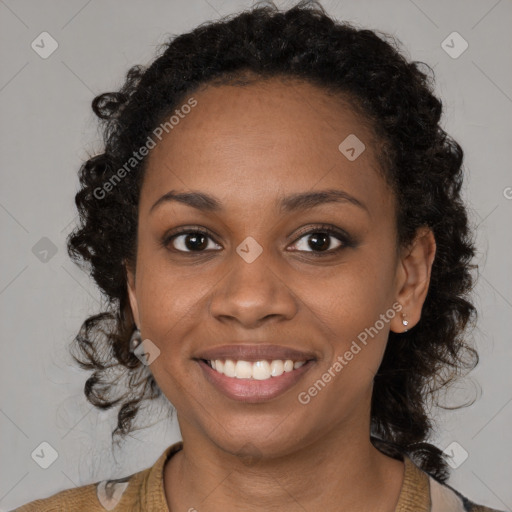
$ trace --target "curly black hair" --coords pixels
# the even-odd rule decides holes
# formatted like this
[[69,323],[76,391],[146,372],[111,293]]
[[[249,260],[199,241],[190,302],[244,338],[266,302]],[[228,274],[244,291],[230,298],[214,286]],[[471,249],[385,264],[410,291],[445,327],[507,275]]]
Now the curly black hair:
[[[440,449],[427,442],[435,427],[428,413],[440,390],[478,364],[478,352],[467,342],[468,327],[476,322],[476,310],[468,296],[474,284],[472,260],[476,251],[465,205],[461,199],[463,150],[441,127],[442,103],[435,95],[432,68],[421,62],[409,62],[401,52],[399,43],[391,35],[331,19],[317,1],[302,1],[286,11],[280,10],[271,2],[215,21],[204,23],[188,33],[171,37],[149,67],[133,66],[119,91],[100,94],[91,102],[104,134],[104,152],[88,159],[79,169],[80,186],[75,199],[81,222],[67,238],[69,256],[80,266],[85,265],[106,298],[105,310],[86,319],[74,341],[72,355],[82,368],[93,372],[85,384],[85,397],[98,408],[119,407],[117,425],[111,437],[128,435],[142,402],[162,395],[149,369],[129,350],[129,340],[135,326],[128,300],[126,266],[135,269],[139,196],[146,160],[142,158],[112,186],[106,187],[159,125],[193,92],[210,84],[228,84],[241,86],[252,81],[277,77],[305,81],[348,100],[364,121],[370,125],[376,137],[381,170],[397,196],[397,247],[409,245],[420,227],[428,226],[433,230],[437,248],[429,288],[419,323],[403,334],[390,332],[383,360],[375,378],[371,409],[371,441],[390,456],[409,455],[422,469],[444,483],[450,477],[446,458]],[[113,386],[123,378],[125,386]]]

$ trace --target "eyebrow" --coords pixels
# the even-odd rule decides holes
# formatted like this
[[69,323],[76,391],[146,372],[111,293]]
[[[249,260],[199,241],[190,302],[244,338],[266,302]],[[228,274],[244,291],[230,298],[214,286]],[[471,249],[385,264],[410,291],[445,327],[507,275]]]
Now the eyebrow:
[[[311,192],[296,193],[283,198],[277,201],[277,205],[281,212],[287,213],[300,210],[305,210],[329,203],[347,203],[358,207],[369,213],[367,206],[358,199],[343,190],[335,189],[328,189]],[[192,207],[201,211],[218,213],[224,211],[221,202],[215,197],[199,191],[185,192],[178,192],[171,190],[158,199],[152,206],[149,212],[150,214],[159,206],[165,203],[174,202],[178,202]]]

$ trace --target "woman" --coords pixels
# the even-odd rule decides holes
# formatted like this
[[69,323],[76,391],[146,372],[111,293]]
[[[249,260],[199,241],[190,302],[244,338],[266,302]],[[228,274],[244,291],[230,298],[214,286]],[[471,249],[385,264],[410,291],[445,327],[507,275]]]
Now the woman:
[[[471,261],[475,250],[461,194],[463,149],[439,127],[442,107],[419,63],[408,62],[385,36],[331,20],[319,5],[301,3],[285,12],[267,6],[199,27],[170,41],[149,68],[132,67],[120,91],[100,95],[92,102],[95,113],[104,121],[105,151],[85,162],[80,172],[81,188],[76,197],[82,223],[67,239],[70,257],[89,263],[92,276],[110,300],[110,310],[87,319],[76,339],[80,366],[95,371],[85,386],[88,399],[100,408],[120,405],[116,434],[127,435],[141,402],[163,394],[175,407],[183,441],[169,447],[152,467],[123,479],[100,482],[62,492],[17,509],[21,512],[36,510],[251,511],[487,511],[448,486],[448,457],[427,441],[433,427],[426,410],[434,394],[462,370],[474,368],[479,356],[465,341],[465,330],[477,315],[467,295],[473,284]],[[127,386],[121,394],[113,384],[123,377]]]

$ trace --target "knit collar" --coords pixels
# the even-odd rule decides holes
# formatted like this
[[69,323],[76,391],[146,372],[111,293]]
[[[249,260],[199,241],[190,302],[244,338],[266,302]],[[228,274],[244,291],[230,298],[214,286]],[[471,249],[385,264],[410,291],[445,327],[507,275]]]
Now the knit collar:
[[[431,507],[429,478],[428,474],[418,468],[408,456],[404,456],[403,460],[405,465],[404,479],[396,507],[394,512],[408,512],[412,510],[416,512],[430,512]],[[143,482],[142,495],[146,497],[143,506],[142,512],[169,512],[165,495],[163,475],[166,461],[183,448],[183,441],[179,441],[169,446],[150,469]]]

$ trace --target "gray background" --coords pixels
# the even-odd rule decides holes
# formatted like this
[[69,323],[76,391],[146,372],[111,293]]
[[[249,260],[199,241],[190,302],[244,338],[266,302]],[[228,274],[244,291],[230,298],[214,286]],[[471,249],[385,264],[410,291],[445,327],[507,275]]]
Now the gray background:
[[[77,169],[87,155],[101,150],[99,134],[89,103],[96,94],[119,87],[129,66],[151,61],[157,46],[170,35],[187,31],[200,23],[251,6],[251,0],[102,1],[94,0],[0,0],[0,52],[1,164],[0,223],[2,231],[0,292],[2,356],[0,360],[1,389],[0,398],[0,512],[61,490],[110,477],[120,477],[148,467],[180,435],[175,423],[167,421],[167,410],[156,405],[147,411],[153,427],[133,433],[121,451],[110,450],[110,432],[115,420],[112,412],[98,412],[83,399],[82,390],[87,375],[72,364],[66,349],[86,316],[101,310],[100,297],[89,278],[67,259],[64,239],[75,223],[74,195],[78,186]],[[512,5],[510,0],[452,1],[438,0],[350,1],[324,0],[323,5],[330,14],[362,26],[386,31],[399,37],[409,58],[427,62],[435,69],[438,93],[445,103],[445,128],[464,146],[467,175],[464,193],[478,234],[480,278],[474,294],[480,317],[474,336],[482,361],[463,386],[459,383],[451,400],[478,397],[473,406],[454,412],[433,411],[439,428],[433,440],[442,450],[455,440],[470,455],[452,474],[450,484],[475,501],[504,510],[512,510],[511,466],[512,409],[511,362],[512,275],[511,266],[512,174],[510,168],[512,93],[512,74],[510,64]],[[59,46],[51,56],[43,60],[30,46],[43,30],[49,32]],[[58,452],[58,458],[47,470],[38,466],[30,455],[43,442],[47,442]],[[458,58],[449,57],[440,44],[455,30],[470,44]],[[39,248],[48,246],[50,240],[57,252],[44,255]],[[283,8],[292,3],[276,2]]]

